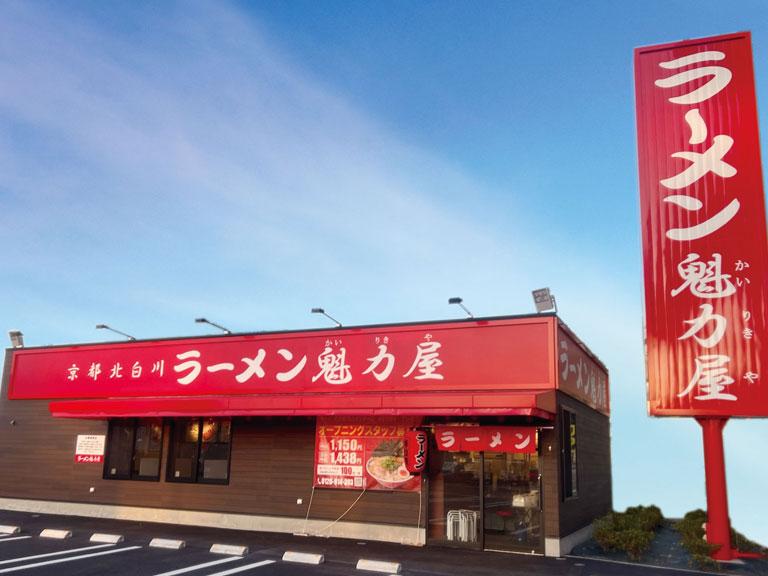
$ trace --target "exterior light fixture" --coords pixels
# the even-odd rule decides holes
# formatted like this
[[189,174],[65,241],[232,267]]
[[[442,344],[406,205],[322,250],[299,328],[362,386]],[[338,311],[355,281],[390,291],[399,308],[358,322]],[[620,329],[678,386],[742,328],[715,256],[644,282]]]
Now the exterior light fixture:
[[532,294],[536,308],[537,313],[548,311],[554,309],[554,312],[557,313],[557,307],[554,295],[550,293],[550,288],[543,288],[541,289],[533,290]]
[[114,332],[127,338],[130,340],[136,340],[136,338],[130,335],[123,332],[110,327],[108,325],[104,324],[98,324],[94,327],[97,329],[105,329]]
[[24,347],[23,337],[23,333],[19,330],[10,330],[8,333],[10,340],[12,348],[20,348]]
[[327,314],[323,308],[312,308],[311,311],[314,314],[321,314],[325,316],[335,323],[337,327],[341,328],[342,324],[334,318],[328,314]]
[[232,334],[232,332],[228,329],[224,327],[205,318],[196,318],[195,321],[197,323],[203,323],[211,325],[221,330],[227,334]]
[[451,297],[448,301],[448,305],[454,304],[459,305],[467,314],[468,318],[474,318],[473,314],[463,305],[463,299],[460,297]]

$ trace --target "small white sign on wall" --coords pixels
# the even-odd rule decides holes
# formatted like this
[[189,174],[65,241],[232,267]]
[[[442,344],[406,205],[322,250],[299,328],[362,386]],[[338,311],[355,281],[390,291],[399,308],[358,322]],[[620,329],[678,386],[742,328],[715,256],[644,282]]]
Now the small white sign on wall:
[[80,463],[100,463],[104,462],[105,444],[106,435],[78,435],[77,438],[75,454],[75,462]]

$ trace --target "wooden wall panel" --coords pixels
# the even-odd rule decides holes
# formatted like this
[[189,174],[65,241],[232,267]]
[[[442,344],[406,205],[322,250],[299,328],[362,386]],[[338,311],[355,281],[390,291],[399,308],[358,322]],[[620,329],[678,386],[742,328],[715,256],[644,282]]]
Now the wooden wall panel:
[[552,429],[545,429],[540,431],[539,440],[540,450],[542,482],[542,519],[545,538],[559,538],[560,503],[559,462],[560,446],[558,434]]
[[[0,496],[4,497],[238,513],[305,518],[312,491],[315,427],[314,418],[236,418],[233,423],[230,483],[226,485],[166,482],[164,473],[170,433],[169,422],[164,426],[164,450],[160,481],[106,480],[102,478],[103,468],[101,464],[76,464],[73,459],[77,434],[107,434],[107,421],[60,419],[49,416],[47,401],[7,400],[5,381],[0,406],[0,452],[3,456],[3,464],[0,468]],[[418,518],[419,495],[414,493],[366,492],[343,520],[415,526]],[[361,493],[357,491],[317,489],[313,497],[310,519],[334,520],[346,510]],[[3,380],[9,376],[7,360]]]
[[[612,511],[612,486],[610,432],[610,421],[608,417],[590,408],[578,401],[562,393],[557,393],[561,407],[576,413],[578,484],[578,497],[570,498],[560,503],[560,538],[590,524],[594,519]],[[559,438],[560,419],[558,418],[557,429]]]

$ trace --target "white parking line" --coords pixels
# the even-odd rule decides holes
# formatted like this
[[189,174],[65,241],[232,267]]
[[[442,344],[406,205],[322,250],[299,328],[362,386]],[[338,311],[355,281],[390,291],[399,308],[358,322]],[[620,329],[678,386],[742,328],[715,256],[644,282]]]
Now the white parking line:
[[234,556],[195,565],[155,575],[156,576],[174,576],[180,574],[182,574],[196,570],[237,560],[242,560],[242,558],[238,556]]
[[133,546],[131,547],[127,547],[88,554],[52,560],[8,568],[0,570],[0,573],[6,573],[28,569],[34,568],[47,565],[56,564],[94,557],[108,555],[143,548],[140,546]]
[[80,548],[71,549],[60,551],[23,557],[14,558],[0,561],[0,565],[42,558],[62,555],[77,552],[102,548],[114,545],[110,544],[101,544],[103,545],[98,545]]
[[0,542],[6,542],[11,541],[31,538],[32,537],[28,535],[26,536],[20,536],[0,539]]
[[211,574],[208,576],[226,576],[234,574],[248,570],[252,568],[255,568],[275,563],[275,560],[265,560],[260,562],[250,564]]

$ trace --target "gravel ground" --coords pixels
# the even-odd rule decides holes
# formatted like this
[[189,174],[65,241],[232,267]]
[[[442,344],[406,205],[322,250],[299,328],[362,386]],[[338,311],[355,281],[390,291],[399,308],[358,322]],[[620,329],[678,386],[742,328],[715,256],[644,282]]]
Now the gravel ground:
[[[685,569],[698,569],[691,564],[690,556],[682,545],[679,533],[673,529],[668,524],[660,528],[649,550],[641,559],[640,563],[654,566]],[[760,560],[746,559],[739,563],[731,564],[721,564],[721,573],[737,576],[768,576],[768,559]],[[625,562],[631,562],[623,552],[605,552],[594,540],[590,540],[576,547],[570,554],[574,556],[601,558]]]

